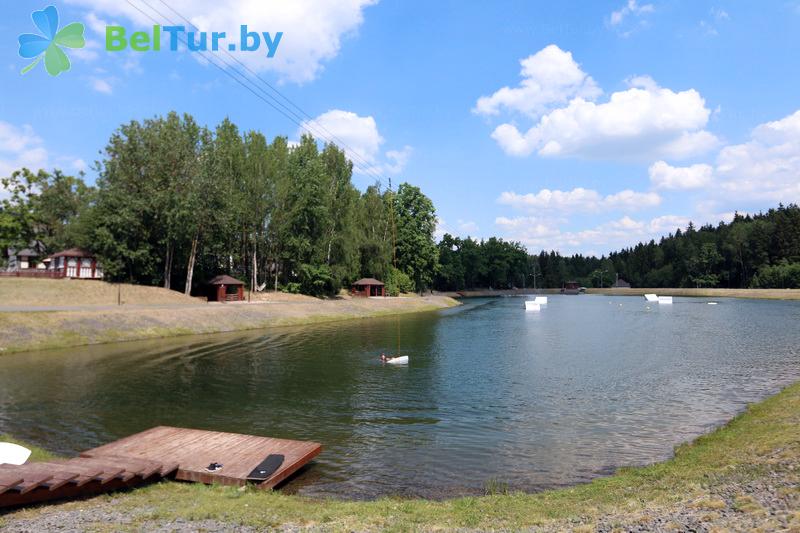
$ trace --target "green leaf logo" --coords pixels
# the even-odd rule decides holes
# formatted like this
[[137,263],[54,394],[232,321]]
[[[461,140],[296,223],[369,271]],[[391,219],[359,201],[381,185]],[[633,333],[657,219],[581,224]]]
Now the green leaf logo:
[[35,60],[21,71],[22,76],[33,69],[44,57],[45,70],[52,76],[56,76],[71,69],[70,60],[60,47],[77,48],[85,47],[84,32],[84,24],[76,22],[69,24],[59,30],[59,16],[56,7],[51,5],[40,11],[34,11],[31,16],[36,27],[40,30],[42,34],[23,34],[19,36],[19,55],[24,58],[35,58]]

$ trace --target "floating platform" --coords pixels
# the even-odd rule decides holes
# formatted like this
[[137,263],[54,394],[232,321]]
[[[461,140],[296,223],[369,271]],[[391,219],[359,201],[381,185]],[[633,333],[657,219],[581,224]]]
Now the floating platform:
[[160,426],[81,453],[79,457],[71,459],[28,463],[21,465],[0,464],[0,508],[30,504],[49,500],[79,498],[166,479],[240,486],[250,483],[261,489],[271,489],[285,480],[321,452],[323,446],[314,442],[289,440],[220,432]]

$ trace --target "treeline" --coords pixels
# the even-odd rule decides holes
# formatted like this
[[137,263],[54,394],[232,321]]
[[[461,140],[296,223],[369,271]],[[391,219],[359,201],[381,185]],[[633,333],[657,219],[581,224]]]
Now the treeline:
[[639,287],[800,288],[800,207],[791,203],[756,215],[736,215],[731,222],[703,226],[697,230],[691,222],[685,231],[680,230],[661,239],[658,243],[653,240],[599,258],[576,255],[565,257],[555,252],[543,252],[530,256],[521,245],[493,238],[482,241],[445,235],[438,245],[440,266],[437,271],[435,286],[442,290],[458,290],[489,287],[493,288],[560,287],[565,281],[574,281],[586,287],[608,287],[619,278]]
[[2,181],[11,194],[0,207],[0,245],[19,249],[39,240],[49,252],[76,245],[94,252],[103,266],[107,279],[175,288],[188,293],[219,273],[227,273],[245,281],[249,287],[279,289],[316,295],[333,294],[362,276],[385,280],[391,292],[421,290],[431,284],[436,264],[434,205],[418,188],[404,183],[395,192],[372,185],[363,194],[351,184],[352,164],[340,148],[328,143],[321,149],[313,137],[305,136],[293,147],[284,136],[268,141],[259,131],[242,132],[228,119],[212,130],[197,124],[191,116],[171,114],[142,122],[133,121],[120,127],[111,137],[97,165],[98,177],[95,187],[86,186],[81,176],[21,170]]
[[519,243],[493,238],[482,240],[445,235],[438,244],[434,240],[436,217],[433,203],[418,188],[403,182],[394,192],[377,184],[361,192],[352,184],[352,164],[341,149],[331,144],[321,146],[309,135],[293,146],[284,136],[268,141],[259,131],[242,132],[227,119],[212,130],[197,124],[191,116],[174,114],[126,124],[113,133],[96,166],[98,177],[95,187],[87,185],[81,176],[20,170],[1,180],[7,195],[0,202],[0,249],[24,248],[38,241],[48,253],[75,246],[95,252],[109,280],[155,285],[190,292],[221,272],[235,276],[254,289],[266,288],[317,295],[333,294],[362,276],[384,280],[391,294],[429,289],[448,291],[482,288],[556,288],[571,280],[588,287],[608,286],[620,277],[636,287],[800,287],[800,207],[788,204],[753,216],[737,215],[731,223],[688,229],[602,257],[576,255],[565,257],[554,251],[531,254]]

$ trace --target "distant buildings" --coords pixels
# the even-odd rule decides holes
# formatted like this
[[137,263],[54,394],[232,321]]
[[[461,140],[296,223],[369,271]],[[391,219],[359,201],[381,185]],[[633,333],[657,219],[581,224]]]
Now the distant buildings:
[[625,280],[621,278],[617,278],[617,280],[612,284],[612,288],[631,288],[631,284]]
[[103,279],[103,272],[95,257],[91,252],[78,248],[67,249],[45,257],[43,244],[36,242],[26,249],[17,251],[13,249],[8,249],[8,266],[5,272],[0,273],[3,277],[30,277],[53,278],[93,279]]

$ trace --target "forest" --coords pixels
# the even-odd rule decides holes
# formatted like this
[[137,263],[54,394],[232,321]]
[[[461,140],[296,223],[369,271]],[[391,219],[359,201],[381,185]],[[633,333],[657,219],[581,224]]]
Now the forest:
[[531,253],[521,244],[494,237],[480,240],[445,235],[436,243],[436,207],[419,188],[404,182],[395,188],[379,182],[360,192],[352,183],[353,165],[338,146],[319,143],[308,134],[295,144],[280,136],[270,141],[258,131],[242,132],[227,118],[212,130],[198,124],[191,116],[175,114],[124,124],[113,133],[95,166],[98,178],[91,186],[79,175],[21,169],[0,180],[6,195],[0,201],[0,249],[20,249],[38,241],[48,253],[71,247],[85,248],[98,256],[108,280],[161,286],[190,293],[221,272],[237,277],[254,290],[273,289],[319,296],[335,294],[363,276],[383,279],[390,294],[430,290],[448,291],[481,288],[555,288],[570,280],[588,287],[609,286],[618,276],[639,287],[800,287],[800,208],[796,205],[780,206],[765,213],[735,217],[732,222],[686,230],[601,257],[563,256],[554,250]]

